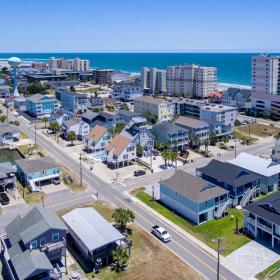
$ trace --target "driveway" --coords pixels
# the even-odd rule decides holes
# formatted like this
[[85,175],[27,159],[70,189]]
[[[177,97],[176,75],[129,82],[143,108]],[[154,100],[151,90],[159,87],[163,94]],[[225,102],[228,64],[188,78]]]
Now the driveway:
[[277,261],[280,260],[280,255],[274,252],[268,248],[255,241],[251,241],[245,245],[235,251],[223,259],[223,263],[229,268],[237,273],[243,280],[253,279],[255,275],[263,271]]

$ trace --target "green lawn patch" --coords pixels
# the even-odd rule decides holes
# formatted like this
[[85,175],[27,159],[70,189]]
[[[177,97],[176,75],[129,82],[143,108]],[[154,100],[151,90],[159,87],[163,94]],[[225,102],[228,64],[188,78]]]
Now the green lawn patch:
[[[275,270],[280,269],[280,261],[278,261],[272,265],[262,272],[256,275],[256,278],[260,280],[264,280],[268,273],[272,272],[273,271],[277,271]],[[270,280],[279,280],[280,278],[280,272],[279,272],[275,274],[268,279]]]
[[[224,238],[223,243],[223,247],[225,247],[225,250],[223,254],[225,256],[229,254],[238,248],[249,242],[250,240],[249,238],[241,233],[237,234],[235,232],[236,226],[236,222],[235,217],[238,217],[239,230],[242,230],[243,220],[243,216],[242,211],[235,209],[229,209],[229,215],[217,220],[214,219],[200,225],[195,225],[181,216],[177,214],[163,205],[156,201],[154,202],[151,197],[140,188],[140,189],[133,191],[132,194],[136,196],[140,200],[159,213],[174,223],[193,235],[197,238],[202,241],[210,247],[216,250],[216,245],[212,240],[222,237]],[[235,218],[231,219],[232,214]]]

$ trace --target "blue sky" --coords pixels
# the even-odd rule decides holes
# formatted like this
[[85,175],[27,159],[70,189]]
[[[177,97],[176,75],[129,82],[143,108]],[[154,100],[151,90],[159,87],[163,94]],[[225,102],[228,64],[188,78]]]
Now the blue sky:
[[265,51],[280,52],[280,23],[279,16],[280,0],[124,0],[3,0],[0,4],[1,25],[0,30],[0,52],[89,52],[93,51],[108,52],[185,52],[196,51],[253,52]]

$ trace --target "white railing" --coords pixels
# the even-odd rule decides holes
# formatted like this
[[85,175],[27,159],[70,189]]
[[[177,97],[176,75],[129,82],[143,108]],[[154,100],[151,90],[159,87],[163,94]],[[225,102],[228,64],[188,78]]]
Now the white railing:
[[214,214],[215,218],[219,219],[220,218],[221,218],[224,212],[232,203],[232,199],[228,199],[224,204],[220,206]]
[[269,227],[265,225],[258,222],[257,224],[257,228],[258,227],[263,230],[271,234],[272,234],[272,228]]
[[245,207],[247,205],[251,198],[256,192],[256,187],[252,187],[254,188],[249,189],[244,193],[243,197],[240,202],[240,206],[243,207]]

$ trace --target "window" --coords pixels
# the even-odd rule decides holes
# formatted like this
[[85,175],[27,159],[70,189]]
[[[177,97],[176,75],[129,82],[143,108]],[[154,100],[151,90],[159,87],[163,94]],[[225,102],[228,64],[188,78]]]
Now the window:
[[37,248],[37,240],[34,240],[30,242],[30,248],[34,249]]
[[46,243],[46,238],[41,238],[40,241],[40,246],[44,246]]
[[59,239],[59,233],[56,233],[52,234],[52,241],[58,241]]

